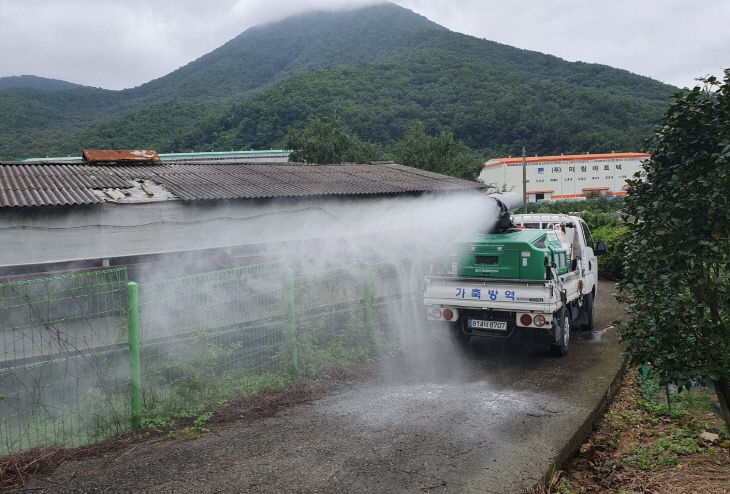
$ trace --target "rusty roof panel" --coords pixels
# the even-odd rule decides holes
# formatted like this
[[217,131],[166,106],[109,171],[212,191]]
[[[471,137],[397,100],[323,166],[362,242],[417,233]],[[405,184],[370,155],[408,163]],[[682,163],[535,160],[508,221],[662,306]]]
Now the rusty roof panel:
[[480,184],[390,163],[377,163],[365,165],[310,165],[298,163],[264,164],[242,163],[167,163],[134,165],[124,164],[76,164],[43,162],[39,164],[0,163],[0,207],[90,204],[102,202],[107,199],[99,192],[105,189],[127,189],[133,187],[135,181],[148,180],[159,184],[182,201],[226,199],[245,199],[312,196],[390,194],[413,192],[466,190],[484,188]]
[[160,158],[154,150],[83,150],[83,159],[89,163],[117,163],[140,162],[159,162]]

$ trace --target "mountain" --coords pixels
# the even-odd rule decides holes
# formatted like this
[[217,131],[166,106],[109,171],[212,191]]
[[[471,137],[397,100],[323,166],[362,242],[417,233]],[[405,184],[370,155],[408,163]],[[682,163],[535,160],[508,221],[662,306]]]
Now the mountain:
[[73,83],[56,79],[44,78],[31,75],[16,76],[0,77],[0,91],[8,89],[19,88],[23,88],[36,89],[48,91],[56,91],[76,88],[84,86]]
[[[222,46],[167,75],[132,89],[113,91],[83,87],[71,92],[42,94],[39,90],[21,89],[0,94],[0,114],[11,116],[5,120],[0,119],[0,158],[11,159],[32,155],[74,154],[96,142],[98,146],[153,147],[162,151],[169,138],[197,127],[198,122],[225,111],[233,102],[275,82],[314,68],[357,63],[382,59],[418,45],[433,31],[446,31],[442,27],[406,9],[388,3],[350,11],[314,12],[291,17],[275,23],[252,27]],[[153,116],[167,114],[182,115],[172,123],[168,117],[158,122]],[[147,131],[135,127],[142,124],[152,125]],[[136,139],[141,133],[146,137],[141,140]]]
[[383,60],[418,46],[430,38],[431,34],[447,30],[412,11],[387,3],[348,11],[312,12],[291,17],[278,22],[252,27],[215,50],[165,76],[129,91],[136,96],[165,95],[192,99],[238,97],[247,92],[313,69]]
[[381,63],[322,69],[291,78],[232,107],[226,115],[200,126],[173,142],[174,149],[233,149],[245,144],[258,149],[281,143],[288,125],[301,130],[314,115],[336,114],[362,139],[387,145],[394,144],[416,120],[424,122],[428,131],[451,130],[470,147],[492,154],[517,154],[524,145],[531,153],[548,154],[638,150],[658,120],[667,99],[647,91],[643,98],[638,97],[619,80],[609,89],[600,89],[585,79],[579,85],[495,69],[493,64],[471,55],[450,51],[446,42],[439,49],[431,48]]
[[310,118],[336,112],[361,138],[387,145],[396,141],[418,119],[431,131],[448,128],[475,149],[501,153],[519,145],[541,153],[636,150],[652,126],[657,124],[670,95],[677,89],[625,71],[601,65],[567,62],[558,58],[452,32],[402,7],[386,3],[348,11],[309,13],[249,29],[222,46],[163,77],[129,90],[113,91],[84,87],[52,92],[35,89],[7,89],[0,96],[0,156],[6,159],[32,155],[77,154],[84,147],[153,148],[160,152],[203,149],[260,148],[280,144],[288,125],[301,129]]

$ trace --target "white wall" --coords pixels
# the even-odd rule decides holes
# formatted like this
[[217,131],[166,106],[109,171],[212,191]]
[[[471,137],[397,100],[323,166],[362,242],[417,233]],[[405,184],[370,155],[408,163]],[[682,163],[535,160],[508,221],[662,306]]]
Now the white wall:
[[[266,202],[240,201],[217,202],[191,201],[168,201],[134,204],[107,203],[86,207],[40,208],[0,208],[0,267],[166,253],[310,239],[367,237],[382,233],[407,247],[402,255],[417,255],[417,250],[432,249],[440,242],[445,243],[468,226],[477,229],[489,229],[496,219],[497,209],[479,190],[461,193],[357,198],[349,197],[314,198],[306,200],[274,200]],[[363,249],[395,256],[383,242],[369,245],[362,241]]]

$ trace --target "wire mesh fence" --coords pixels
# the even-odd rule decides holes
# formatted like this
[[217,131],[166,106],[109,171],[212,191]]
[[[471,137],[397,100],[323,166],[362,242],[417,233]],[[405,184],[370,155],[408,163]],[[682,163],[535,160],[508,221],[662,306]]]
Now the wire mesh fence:
[[232,394],[249,390],[264,377],[287,371],[285,363],[287,314],[285,270],[277,263],[235,268],[140,285],[139,306],[143,402],[145,409],[156,414],[194,413],[212,402],[224,399]]
[[[368,362],[399,344],[393,328],[413,324],[419,307],[421,262],[404,258],[396,261],[339,266],[311,273],[289,269],[278,262],[241,267],[140,284],[128,283],[126,270],[118,269],[0,285],[0,329],[2,341],[0,371],[0,455],[40,445],[53,444],[80,445],[131,429],[130,424],[149,426],[154,418],[193,416],[211,405],[238,395],[279,387],[302,376],[315,377],[324,367]],[[140,373],[141,403],[134,404],[134,373]],[[127,297],[128,284],[138,290],[129,307]],[[141,357],[136,372],[134,364],[135,349]],[[136,412],[142,421],[133,423]]]
[[304,375],[315,375],[321,368],[336,364],[344,365],[361,362],[370,358],[371,351],[368,326],[366,320],[366,294],[367,290],[364,263],[351,266],[334,268],[305,276],[298,276],[295,281],[296,339],[298,355],[298,371]]
[[127,429],[129,367],[127,358],[126,299],[127,270],[122,268],[66,276],[0,284],[0,453],[19,451],[35,446],[57,443],[76,445],[91,442]]

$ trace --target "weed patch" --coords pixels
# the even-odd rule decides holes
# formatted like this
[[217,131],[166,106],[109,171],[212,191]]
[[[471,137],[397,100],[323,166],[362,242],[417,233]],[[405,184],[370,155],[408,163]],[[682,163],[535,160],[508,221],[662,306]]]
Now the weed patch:
[[639,376],[637,372],[627,372],[613,402],[594,432],[580,448],[579,453],[566,463],[563,470],[555,472],[547,484],[534,486],[530,492],[545,494],[579,494],[599,492],[621,493],[640,492],[651,492],[671,494],[723,492],[730,483],[730,451],[722,418],[712,410],[713,395],[705,390],[694,390],[671,394],[667,405],[665,389],[649,378]]

